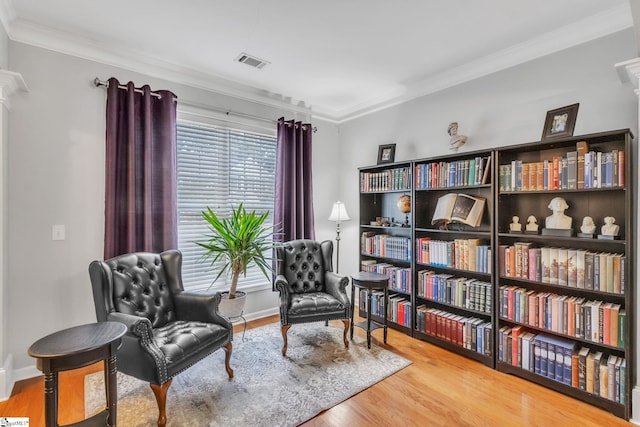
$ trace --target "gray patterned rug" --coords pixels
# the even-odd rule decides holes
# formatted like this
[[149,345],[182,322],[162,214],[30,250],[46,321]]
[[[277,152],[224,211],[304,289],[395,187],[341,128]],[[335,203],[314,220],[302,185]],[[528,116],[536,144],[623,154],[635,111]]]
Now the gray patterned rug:
[[[234,370],[234,378],[229,381],[224,367],[224,351],[218,351],[174,378],[167,397],[167,412],[168,426],[234,426],[296,426],[406,367],[411,362],[372,343],[372,348],[368,351],[365,340],[355,335],[349,349],[345,349],[342,340],[342,327],[326,326],[322,323],[293,325],[288,333],[288,350],[286,359],[281,356],[282,339],[279,322],[246,331],[244,343],[241,334],[235,334],[231,365]],[[153,426],[157,420],[157,405],[149,385],[129,376],[118,373],[118,425],[124,427]],[[104,408],[104,393],[103,372],[98,372],[85,376],[85,405],[87,416]]]

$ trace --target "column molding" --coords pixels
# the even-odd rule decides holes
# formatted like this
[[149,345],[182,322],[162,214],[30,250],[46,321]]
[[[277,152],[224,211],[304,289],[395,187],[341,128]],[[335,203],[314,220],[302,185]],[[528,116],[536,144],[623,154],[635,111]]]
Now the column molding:
[[13,95],[20,91],[27,91],[27,86],[21,74],[6,70],[0,70],[0,115],[0,326],[0,373],[0,400],[6,400],[10,397],[15,381],[13,374],[13,356],[7,352],[7,335],[9,331],[7,327],[7,310],[8,302],[6,297],[8,292],[7,256],[8,252],[7,244],[8,218],[7,213],[8,209],[7,170],[8,160],[7,156],[8,150],[8,128],[7,124],[9,113],[11,107],[10,100]]
[[[638,98],[638,122],[640,125],[640,57],[616,64],[615,66],[621,81],[624,83],[630,82],[633,86],[634,92]],[[636,424],[640,424],[640,388],[638,384],[633,384],[633,388],[631,393],[632,407],[631,421]],[[634,347],[634,365],[636,370],[640,365],[640,351],[637,350],[640,343],[640,328],[635,328]],[[634,240],[636,240],[634,249],[636,254],[635,266],[640,265],[638,262],[640,255],[639,245],[640,239],[637,232]],[[636,293],[635,307],[636,313],[640,305],[640,294]],[[634,161],[638,164],[638,151],[637,148],[633,154]],[[633,129],[634,133],[636,137],[640,136],[640,129]],[[639,201],[636,200],[635,212],[639,212]],[[634,229],[637,229],[637,214],[634,218]],[[640,189],[637,175],[636,175],[635,187]],[[636,320],[638,315],[634,313]]]

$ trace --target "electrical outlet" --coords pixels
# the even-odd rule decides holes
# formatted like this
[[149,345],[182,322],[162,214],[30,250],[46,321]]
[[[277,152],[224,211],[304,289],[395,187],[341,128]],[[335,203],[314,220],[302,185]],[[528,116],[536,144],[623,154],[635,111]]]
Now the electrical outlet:
[[53,225],[52,228],[52,240],[56,241],[65,240],[66,236],[64,235],[66,234],[65,229],[65,225]]

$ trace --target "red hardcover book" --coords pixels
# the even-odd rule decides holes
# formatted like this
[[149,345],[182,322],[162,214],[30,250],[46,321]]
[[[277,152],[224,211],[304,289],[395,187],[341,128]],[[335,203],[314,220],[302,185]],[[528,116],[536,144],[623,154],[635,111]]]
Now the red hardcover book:
[[518,341],[518,337],[524,332],[523,327],[519,325],[512,328],[512,353],[511,362],[513,366],[518,366],[518,347],[517,343]]

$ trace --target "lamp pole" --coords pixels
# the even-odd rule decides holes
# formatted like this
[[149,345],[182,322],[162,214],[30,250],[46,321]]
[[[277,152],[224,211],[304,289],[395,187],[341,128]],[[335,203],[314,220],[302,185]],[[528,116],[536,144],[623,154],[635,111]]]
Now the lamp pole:
[[333,204],[333,207],[331,213],[328,219],[336,222],[336,273],[339,273],[339,258],[340,236],[340,222],[345,221],[351,220],[346,210],[344,203],[340,201],[338,201]]

